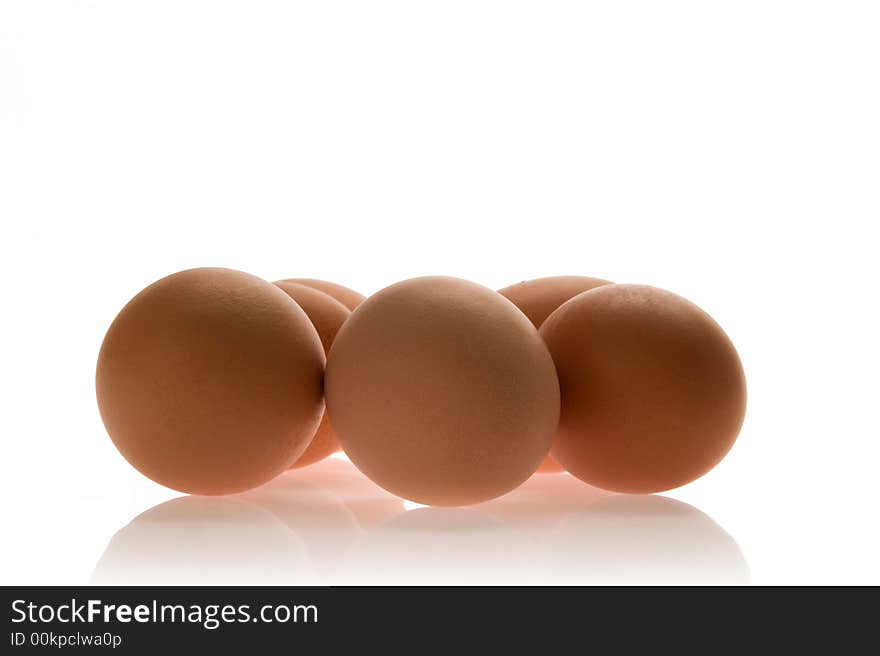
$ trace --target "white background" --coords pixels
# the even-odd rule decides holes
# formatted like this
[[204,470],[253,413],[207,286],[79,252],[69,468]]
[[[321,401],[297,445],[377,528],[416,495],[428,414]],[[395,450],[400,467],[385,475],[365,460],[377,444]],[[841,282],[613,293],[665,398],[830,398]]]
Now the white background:
[[[42,2],[1,0],[0,7],[0,239],[2,415],[0,583],[55,583],[122,580],[316,582],[624,582],[880,583],[878,523],[878,221],[880,210],[880,4],[870,1],[540,1]],[[618,499],[592,510],[595,493],[571,479],[543,477],[493,505],[456,510],[423,509],[396,502],[335,459],[244,499],[184,500],[130,524],[137,515],[178,494],[145,480],[118,455],[104,431],[94,402],[94,364],[103,333],[123,303],[148,283],[175,270],[204,265],[236,267],[270,279],[307,275],[337,281],[369,294],[397,280],[428,273],[461,276],[495,288],[542,275],[577,274],[658,285],[688,297],[714,315],[737,345],[747,372],[751,405],[740,439],[726,460],[701,480],[665,495],[690,506],[650,498]]]

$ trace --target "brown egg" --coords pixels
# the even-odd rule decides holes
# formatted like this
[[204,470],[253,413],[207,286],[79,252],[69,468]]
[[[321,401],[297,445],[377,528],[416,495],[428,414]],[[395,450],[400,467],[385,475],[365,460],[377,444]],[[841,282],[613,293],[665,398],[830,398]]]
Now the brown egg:
[[[608,281],[596,278],[580,276],[554,276],[524,281],[499,290],[500,293],[512,302],[531,320],[535,327],[539,328],[550,314],[563,303],[581,293],[603,285],[612,284]],[[538,469],[536,473],[562,473],[564,469],[549,454]]]
[[518,283],[498,291],[516,305],[532,322],[536,328],[540,328],[546,318],[562,304],[580,293],[605,285],[613,283],[602,279],[580,276],[555,276],[535,279]]
[[444,277],[425,277],[397,283],[370,297],[354,312],[339,333],[328,357],[325,388],[329,415],[345,452],[363,473],[386,490],[417,502],[435,505],[461,505],[487,500],[513,489],[534,472],[548,452],[558,420],[559,392],[552,360],[535,328],[520,311],[494,291],[467,281]]
[[363,295],[351,289],[339,284],[323,280],[306,278],[291,278],[279,282],[288,282],[301,284],[323,292],[331,296],[352,311],[367,298]]
[[[324,351],[328,352],[338,331],[350,314],[350,310],[331,296],[314,288],[288,281],[279,281],[274,283],[292,298],[306,313],[318,332]],[[325,411],[314,437],[306,450],[290,468],[300,468],[322,460],[340,449],[335,433],[329,422]]]
[[96,378],[98,404],[106,429],[122,455],[144,475],[170,488],[194,494],[223,494],[241,491],[262,484],[288,468],[305,450],[322,416],[322,373],[325,356],[319,337],[305,312],[278,287],[251,275],[227,269],[203,268],[175,273],[147,287],[125,306],[109,328],[99,355]]
[[553,356],[560,381],[562,408],[559,430],[553,445],[553,457],[572,474],[594,486],[619,492],[650,493],[678,487],[706,473],[725,456],[739,433],[746,407],[746,388],[743,370],[734,346],[720,327],[700,308],[675,294],[652,287],[637,285],[607,285],[579,295],[562,305],[542,324],[541,332]]

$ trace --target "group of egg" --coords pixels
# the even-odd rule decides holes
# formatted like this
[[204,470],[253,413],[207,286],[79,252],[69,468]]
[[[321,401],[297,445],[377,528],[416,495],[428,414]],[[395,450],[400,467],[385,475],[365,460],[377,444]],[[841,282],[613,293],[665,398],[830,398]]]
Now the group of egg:
[[110,326],[99,354],[96,382],[99,409],[108,432],[121,454],[144,475],[166,486],[191,494],[233,494],[263,484],[286,470],[311,465],[341,448],[364,475],[394,494],[427,505],[464,505],[491,499],[512,490],[536,472],[567,472],[592,485],[617,492],[648,493],[678,487],[704,474],[723,458],[737,437],[744,417],[746,398],[744,371],[730,339],[710,316],[689,301],[662,289],[573,276],[542,278],[513,285],[498,292],[455,277],[423,277],[396,283],[367,298],[345,287],[316,279],[290,279],[273,283],[230,269],[200,268],[169,275],[146,288],[127,304]]

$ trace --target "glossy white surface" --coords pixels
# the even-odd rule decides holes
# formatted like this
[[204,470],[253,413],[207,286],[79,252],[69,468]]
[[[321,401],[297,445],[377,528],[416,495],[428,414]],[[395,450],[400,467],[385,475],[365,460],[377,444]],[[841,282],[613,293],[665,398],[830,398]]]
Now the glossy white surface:
[[117,531],[100,557],[90,580],[95,583],[180,583],[397,584],[473,584],[746,583],[751,579],[747,562],[735,540],[706,514],[687,504],[667,497],[610,495],[588,487],[567,475],[538,475],[507,496],[469,508],[415,507],[377,489],[347,462],[333,458],[302,471],[289,474],[251,493],[224,498],[179,497],[148,509]]

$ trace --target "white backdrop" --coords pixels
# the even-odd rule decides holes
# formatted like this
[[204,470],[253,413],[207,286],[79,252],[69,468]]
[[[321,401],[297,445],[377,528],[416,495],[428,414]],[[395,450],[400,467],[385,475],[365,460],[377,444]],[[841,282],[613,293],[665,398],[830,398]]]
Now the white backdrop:
[[[880,4],[869,1],[455,1],[174,2],[1,0],[0,7],[0,255],[2,295],[2,506],[6,536],[0,545],[1,583],[76,583],[88,581],[110,538],[137,514],[178,495],[143,479],[117,454],[102,428],[94,402],[93,369],[103,332],[128,298],[155,279],[179,269],[207,265],[239,268],[267,278],[322,277],[370,293],[394,281],[422,274],[454,274],[495,288],[540,275],[577,274],[663,286],[700,304],[724,326],[740,351],[749,380],[750,406],[741,438],[726,460],[702,480],[668,494],[706,513],[737,543],[750,573],[734,579],[759,583],[879,583],[876,474],[878,458],[878,220],[880,213]],[[439,568],[409,563],[408,582],[431,581],[431,571],[463,572],[462,582],[475,581],[491,562],[495,582],[566,580],[537,574],[541,568],[486,557],[512,548],[523,526],[498,528],[476,509],[433,517],[418,508],[396,522],[422,517],[442,545],[446,525],[475,520],[482,528]],[[362,582],[376,533],[365,529],[354,550],[367,560],[342,556],[333,581]],[[580,549],[603,539],[602,529],[581,527],[569,550],[576,569]],[[335,534],[297,515],[309,539]],[[624,541],[652,543],[657,537],[635,527]]]

